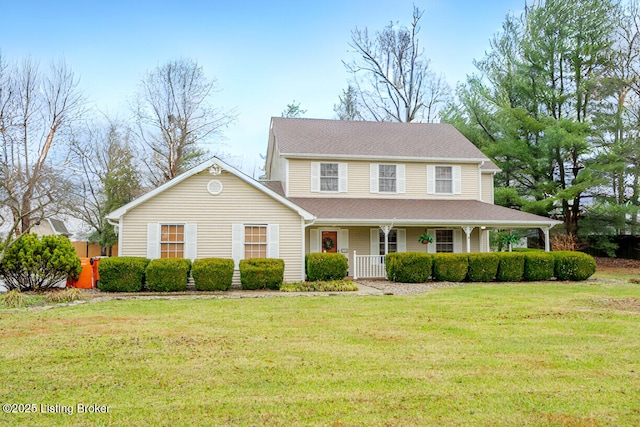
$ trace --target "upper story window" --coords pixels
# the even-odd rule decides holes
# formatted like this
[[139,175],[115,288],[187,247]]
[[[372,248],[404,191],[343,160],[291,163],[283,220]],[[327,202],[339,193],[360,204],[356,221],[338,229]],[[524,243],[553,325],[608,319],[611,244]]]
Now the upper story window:
[[460,194],[462,193],[462,181],[461,183],[462,167],[459,165],[427,165],[427,194],[451,195]]
[[339,167],[338,163],[320,163],[320,191],[327,191],[338,192],[339,188]]
[[331,163],[311,162],[311,192],[348,192],[348,167],[347,163]]
[[370,164],[370,192],[375,193],[398,194],[405,193],[405,164]]
[[184,230],[184,225],[178,224],[161,224],[160,249],[160,258],[184,258],[185,235]]
[[435,166],[435,175],[436,193],[442,193],[449,194],[453,193],[453,175],[451,166]]
[[396,187],[397,189],[396,180],[396,165],[387,165],[382,164],[378,165],[379,169],[378,180],[379,178],[379,192],[385,192],[396,193]]

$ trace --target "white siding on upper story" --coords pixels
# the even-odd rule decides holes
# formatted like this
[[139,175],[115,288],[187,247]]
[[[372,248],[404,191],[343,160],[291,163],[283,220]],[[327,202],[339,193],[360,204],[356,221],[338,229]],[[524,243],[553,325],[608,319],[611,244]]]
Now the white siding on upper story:
[[482,185],[482,201],[487,203],[494,204],[494,177],[493,173],[481,173]]
[[[375,198],[391,198],[395,197],[413,199],[446,199],[450,198],[478,200],[480,191],[478,168],[478,164],[460,164],[461,194],[427,194],[427,165],[457,165],[453,163],[414,163],[355,161],[340,161],[348,164],[348,192],[342,192],[320,193],[311,191],[311,160],[299,159],[289,159],[288,188],[288,197]],[[405,171],[405,184],[404,193],[371,193],[371,164],[403,164]]]
[[[196,224],[197,228],[197,258],[216,257],[232,258],[232,229],[234,224],[255,224],[278,225],[279,233],[279,257],[285,260],[285,281],[300,281],[303,277],[304,269],[302,257],[303,246],[302,219],[297,213],[266,194],[258,190],[228,172],[213,177],[206,171],[193,176],[173,187],[168,189],[125,214],[120,231],[122,237],[121,256],[147,256],[147,235],[149,223],[171,223]],[[207,190],[207,185],[211,179],[219,180],[223,185],[223,191],[218,195],[212,195]]]

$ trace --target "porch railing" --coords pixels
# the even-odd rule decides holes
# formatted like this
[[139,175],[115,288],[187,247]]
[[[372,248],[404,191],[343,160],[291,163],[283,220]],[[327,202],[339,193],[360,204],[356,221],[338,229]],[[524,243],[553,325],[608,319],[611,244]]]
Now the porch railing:
[[356,250],[353,253],[353,262],[354,268],[353,279],[356,280],[359,278],[386,278],[385,259],[385,255],[357,255]]

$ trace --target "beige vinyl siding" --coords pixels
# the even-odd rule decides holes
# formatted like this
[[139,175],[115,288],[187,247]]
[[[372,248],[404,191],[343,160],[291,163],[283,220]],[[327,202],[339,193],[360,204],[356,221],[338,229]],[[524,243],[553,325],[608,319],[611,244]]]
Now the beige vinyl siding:
[[[122,235],[121,256],[146,256],[147,224],[151,222],[168,223],[197,223],[197,258],[214,257],[232,258],[232,225],[240,223],[269,224],[279,224],[279,257],[285,260],[285,281],[300,281],[303,273],[302,256],[302,221],[300,216],[294,211],[229,173],[214,176],[205,171],[163,192],[127,213],[124,218],[121,231]],[[216,196],[207,193],[207,183],[213,179],[221,181],[223,188],[222,193]]]
[[493,191],[494,179],[493,173],[481,173],[482,185],[482,201],[488,203],[494,204],[494,195]]
[[[343,198],[396,198],[419,199],[435,199],[452,198],[477,200],[479,196],[478,169],[478,164],[460,164],[461,168],[462,193],[457,195],[427,194],[427,163],[413,163],[369,161],[340,161],[348,164],[348,192],[341,193],[335,192],[327,193],[311,191],[311,160],[301,159],[289,159],[288,176],[289,181],[288,192],[288,197],[320,197]],[[386,164],[405,164],[405,192],[401,194],[385,193],[370,193],[370,167],[371,163]],[[432,163],[439,165],[454,165],[455,163],[448,164],[442,163]],[[330,159],[326,162],[335,162]]]

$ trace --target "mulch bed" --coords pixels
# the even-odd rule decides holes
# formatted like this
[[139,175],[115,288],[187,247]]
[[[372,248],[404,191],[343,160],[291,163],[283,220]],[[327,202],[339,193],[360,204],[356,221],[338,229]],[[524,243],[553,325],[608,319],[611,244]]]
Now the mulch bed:
[[607,268],[625,268],[640,269],[640,260],[630,259],[614,258],[594,257],[598,268],[602,267]]

